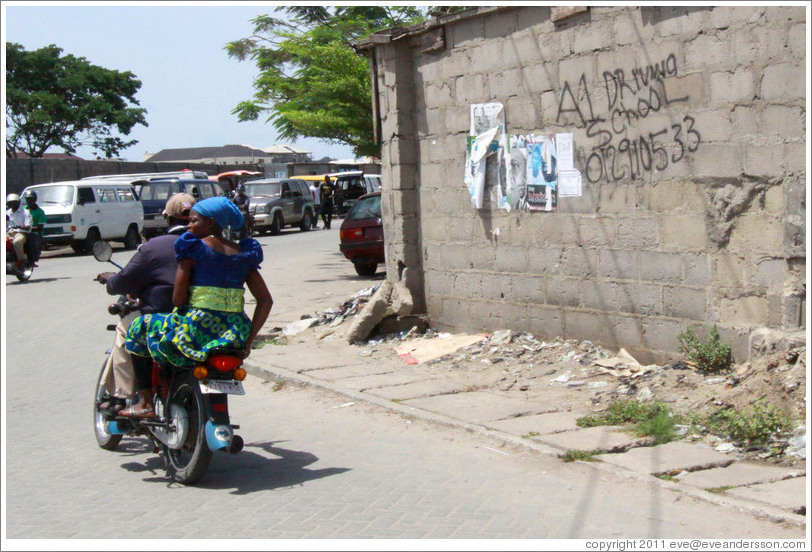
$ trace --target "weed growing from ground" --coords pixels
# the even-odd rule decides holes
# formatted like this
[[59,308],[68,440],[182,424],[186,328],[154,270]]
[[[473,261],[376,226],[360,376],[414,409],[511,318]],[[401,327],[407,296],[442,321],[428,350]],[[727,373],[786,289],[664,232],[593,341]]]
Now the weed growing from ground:
[[793,431],[793,419],[786,411],[763,402],[759,401],[740,411],[733,408],[727,408],[706,417],[702,420],[702,424],[712,433],[727,437],[739,444],[749,444],[760,445],[767,444],[773,434]]
[[593,451],[584,451],[572,450],[558,456],[565,462],[584,461],[595,462],[600,461],[593,457],[597,454]]
[[257,350],[268,344],[275,345],[288,345],[286,337],[276,337],[258,337],[252,345],[252,349]]
[[677,336],[683,351],[689,359],[696,364],[697,369],[706,372],[719,372],[728,369],[732,364],[731,348],[727,345],[721,342],[716,326],[715,325],[711,328],[709,341],[705,342],[701,341],[690,327]]
[[714,487],[705,489],[707,492],[714,493],[718,494],[728,490],[734,488],[734,486],[725,485],[725,486]]
[[664,403],[658,401],[650,402],[643,402],[626,399],[612,402],[604,413],[579,418],[576,422],[579,427],[592,427],[604,425],[621,425],[634,424],[633,431],[638,437],[652,437],[655,444],[663,444],[676,439],[676,424],[677,420]]

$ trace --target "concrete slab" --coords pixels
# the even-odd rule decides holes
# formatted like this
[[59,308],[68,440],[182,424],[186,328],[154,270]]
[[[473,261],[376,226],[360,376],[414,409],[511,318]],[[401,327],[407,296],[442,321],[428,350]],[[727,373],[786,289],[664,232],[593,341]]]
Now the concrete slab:
[[300,345],[272,345],[268,344],[252,352],[250,357],[253,362],[259,365],[281,366],[289,370],[301,373],[307,371],[316,369],[359,364],[367,364],[364,358],[346,354],[337,354],[335,347],[308,347],[305,352]]
[[403,405],[412,406],[468,422],[479,423],[525,415],[553,411],[556,407],[548,404],[501,396],[496,394],[479,391],[435,396],[402,401]]
[[343,366],[328,368],[308,370],[300,372],[305,374],[310,377],[323,380],[333,381],[348,378],[372,376],[384,374],[394,374],[395,370],[393,368],[383,365],[374,366],[366,364],[356,364],[349,366]]
[[639,438],[622,431],[621,427],[611,426],[598,426],[588,428],[547,435],[543,437],[534,438],[539,442],[569,451],[592,451],[608,453],[624,452],[635,447],[646,446],[652,441],[648,438]]
[[375,389],[369,389],[367,392],[373,395],[387,399],[400,401],[446,394],[459,393],[466,391],[470,385],[463,382],[441,379],[424,379],[421,381],[393,386],[384,387]]
[[577,430],[576,419],[582,415],[569,412],[551,412],[542,414],[525,416],[492,422],[488,422],[486,425],[491,428],[515,435],[526,436],[532,439],[536,436],[558,433],[565,431]]
[[425,379],[425,377],[408,371],[402,372],[393,372],[391,373],[344,378],[336,381],[338,383],[347,387],[361,391],[384,387],[417,382]]
[[716,468],[691,472],[677,479],[680,483],[704,489],[724,487],[734,487],[779,481],[783,479],[804,475],[805,470],[743,462],[736,462],[726,467]]
[[748,499],[755,500],[797,513],[806,513],[806,491],[808,483],[805,476],[768,483],[759,484],[727,490],[722,494]]
[[667,444],[649,447],[634,448],[622,454],[607,454],[600,457],[601,461],[631,470],[638,473],[646,473],[654,475],[677,473],[684,471],[693,471],[717,467],[726,466],[734,462],[735,458],[716,451],[700,444],[693,444],[680,441],[676,441]]

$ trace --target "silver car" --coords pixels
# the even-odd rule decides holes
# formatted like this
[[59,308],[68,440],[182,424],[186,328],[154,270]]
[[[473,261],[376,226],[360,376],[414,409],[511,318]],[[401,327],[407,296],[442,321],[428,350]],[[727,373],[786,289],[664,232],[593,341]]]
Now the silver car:
[[299,179],[275,179],[253,180],[245,183],[246,193],[250,199],[249,213],[253,216],[253,229],[262,234],[269,232],[274,235],[279,234],[283,227],[291,225],[298,225],[301,231],[310,231],[315,216],[314,200],[306,182]]

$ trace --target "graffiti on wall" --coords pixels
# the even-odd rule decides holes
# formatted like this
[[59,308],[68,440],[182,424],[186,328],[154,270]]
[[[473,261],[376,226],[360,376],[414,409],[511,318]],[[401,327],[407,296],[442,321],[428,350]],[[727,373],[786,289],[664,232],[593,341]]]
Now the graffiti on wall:
[[594,103],[587,82],[586,75],[582,74],[575,85],[565,80],[558,107],[557,123],[564,114],[573,114],[585,129],[587,137],[597,140],[585,157],[585,176],[590,183],[602,181],[611,183],[626,179],[638,179],[651,172],[665,170],[669,165],[684,161],[686,153],[696,151],[702,141],[693,116],[685,115],[653,131],[637,132],[638,126],[641,121],[663,110],[690,101],[689,96],[669,97],[663,84],[664,79],[676,76],[678,72],[676,55],[672,54],[657,63],[633,68],[629,74],[620,68],[603,72],[600,86],[605,87],[605,102]]

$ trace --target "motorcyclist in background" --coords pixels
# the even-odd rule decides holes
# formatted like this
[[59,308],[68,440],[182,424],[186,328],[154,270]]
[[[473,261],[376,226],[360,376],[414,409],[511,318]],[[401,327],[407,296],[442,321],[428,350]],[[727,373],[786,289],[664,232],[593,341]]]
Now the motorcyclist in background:
[[[178,193],[169,198],[163,213],[167,220],[169,229],[166,235],[157,236],[142,244],[126,266],[119,273],[107,272],[98,275],[96,279],[106,284],[108,293],[112,295],[128,294],[140,298],[141,304],[140,309],[122,318],[116,328],[116,339],[102,376],[103,385],[109,394],[115,398],[111,402],[100,405],[100,409],[138,417],[151,414],[138,411],[132,407],[126,411],[122,411],[126,400],[134,396],[136,392],[149,393],[152,382],[143,375],[143,371],[134,369],[132,356],[124,349],[124,342],[128,328],[132,321],[142,314],[171,312],[173,308],[172,296],[177,265],[174,244],[178,237],[186,231],[190,212],[196,200],[186,193]],[[135,381],[140,378],[145,381]]]
[[15,268],[19,269],[23,269],[27,260],[25,250],[25,246],[28,235],[26,231],[30,229],[32,225],[32,218],[29,211],[21,207],[21,203],[20,196],[12,193],[8,195],[6,199],[7,209],[6,213],[7,219],[7,226],[11,227],[8,231],[13,235],[13,247],[16,259],[14,263]]

